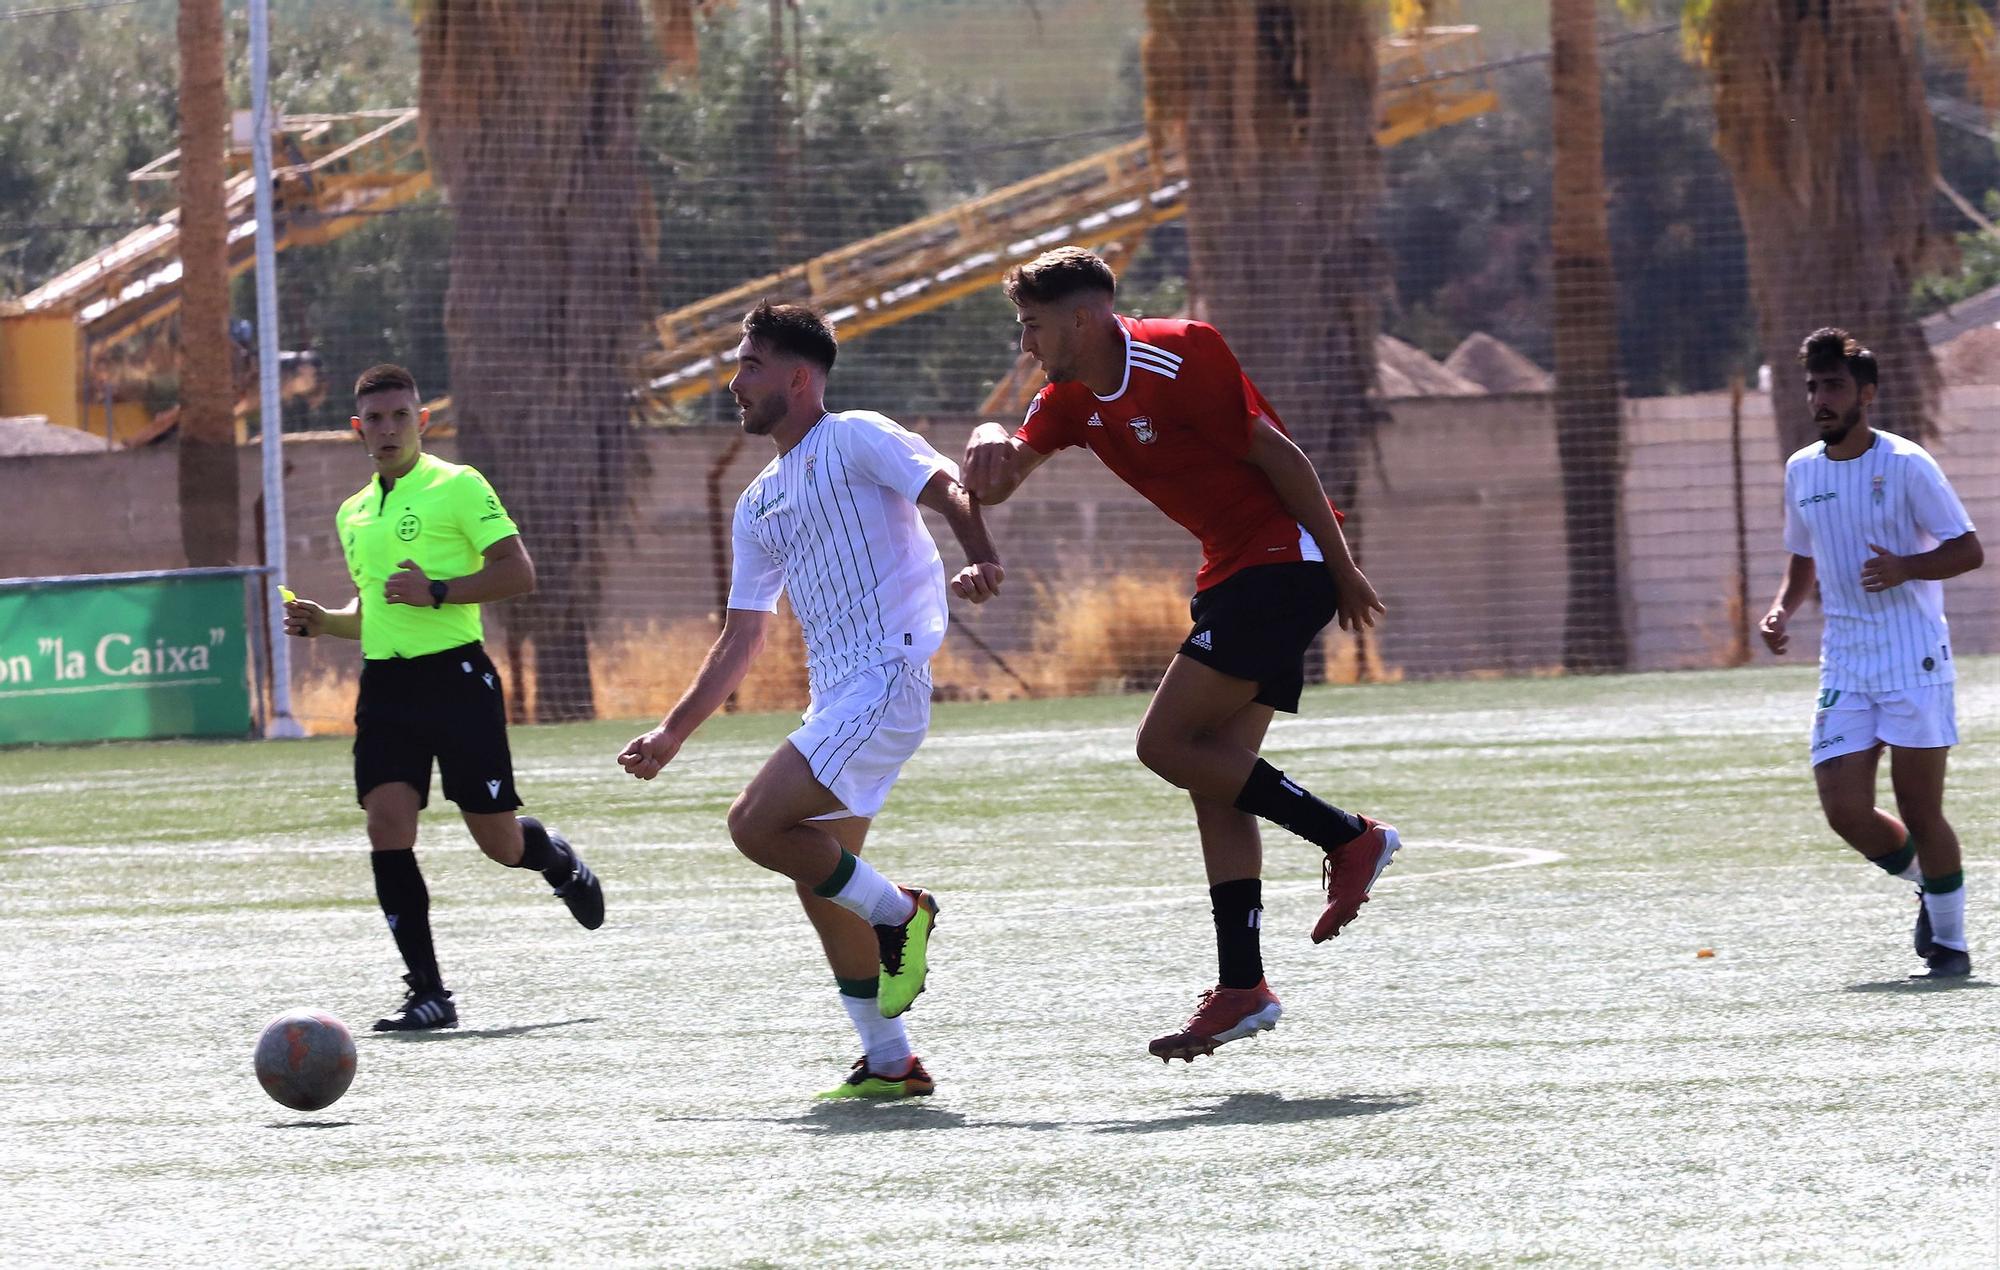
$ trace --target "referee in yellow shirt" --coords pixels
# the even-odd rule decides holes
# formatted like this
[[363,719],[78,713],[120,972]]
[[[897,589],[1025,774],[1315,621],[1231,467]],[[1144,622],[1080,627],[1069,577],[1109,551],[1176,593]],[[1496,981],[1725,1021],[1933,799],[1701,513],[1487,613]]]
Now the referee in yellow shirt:
[[429,422],[411,373],[396,365],[377,365],[357,380],[355,427],[377,469],[373,479],[339,508],[336,524],[357,597],[335,610],[301,598],[286,602],[287,632],[298,637],[326,635],[361,641],[364,661],[356,712],[355,771],[358,799],[365,810],[377,896],[408,971],[403,1005],[373,1025],[378,1032],[455,1027],[458,1013],[438,969],[429,922],[429,896],[414,853],[420,811],[427,805],[433,760],[442,774],[443,794],[456,804],[480,849],[503,866],[538,870],[584,928],[597,929],[604,920],[603,890],[598,879],[564,838],[531,817],[518,817],[501,680],[483,649],[479,604],[532,592],[536,571],[514,523],[481,473],[422,452],[422,435]]

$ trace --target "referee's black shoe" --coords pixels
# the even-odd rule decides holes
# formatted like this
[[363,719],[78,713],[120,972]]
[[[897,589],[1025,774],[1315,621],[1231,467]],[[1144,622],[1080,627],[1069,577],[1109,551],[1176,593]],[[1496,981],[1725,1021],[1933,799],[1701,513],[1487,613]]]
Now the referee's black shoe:
[[412,1031],[455,1028],[459,1022],[451,992],[440,985],[420,985],[414,975],[407,974],[403,977],[409,985],[402,1005],[396,1011],[374,1023],[373,1030],[379,1032]]
[[575,919],[586,929],[595,930],[602,926],[605,919],[605,901],[601,882],[583,859],[560,833],[552,829],[547,829],[550,841],[569,857],[574,869],[567,880],[559,884],[552,883],[555,895],[562,899]]

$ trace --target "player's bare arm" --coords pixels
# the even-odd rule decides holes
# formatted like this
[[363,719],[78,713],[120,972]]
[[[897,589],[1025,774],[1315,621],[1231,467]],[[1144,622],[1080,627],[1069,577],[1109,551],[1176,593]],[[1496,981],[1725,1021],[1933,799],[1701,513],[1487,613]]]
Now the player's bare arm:
[[975,603],[982,603],[998,594],[1005,573],[981,515],[980,505],[963,485],[947,472],[939,471],[932,476],[918,497],[919,505],[939,513],[945,518],[965,553],[967,563],[950,582],[952,592]]
[[969,436],[962,471],[964,485],[978,502],[985,505],[996,505],[1006,500],[1047,457],[1008,432],[1004,425],[988,422],[977,426]]
[[1868,544],[1873,556],[1863,564],[1860,577],[1864,590],[1871,592],[1885,591],[1913,580],[1946,580],[1978,568],[1983,564],[1983,549],[1975,533],[1967,533],[1943,542],[1930,551],[1911,555],[1898,555],[1872,543]]
[[1770,609],[1759,624],[1759,632],[1770,651],[1776,655],[1784,655],[1789,643],[1788,620],[1812,593],[1816,579],[1816,566],[1812,557],[1793,554],[1789,560],[1784,579]]
[[1338,624],[1345,631],[1374,626],[1376,616],[1387,612],[1372,586],[1353,559],[1313,464],[1294,441],[1266,418],[1254,418],[1246,461],[1265,474],[1286,511],[1318,541],[1337,586]]
[[358,596],[341,608],[328,610],[310,599],[296,598],[284,602],[286,634],[299,637],[312,638],[323,635],[357,641],[361,636],[361,621]]
[[[533,592],[536,584],[535,568],[520,535],[512,535],[488,546],[482,554],[484,562],[479,570],[463,577],[437,580],[445,582],[444,604],[478,604],[508,599]],[[437,602],[432,590],[433,581],[413,559],[399,561],[399,572],[388,577],[383,590],[387,603],[431,607]]]
[[631,740],[616,759],[635,779],[650,780],[671,762],[690,735],[737,690],[764,644],[770,614],[761,610],[726,609],[723,629],[702,663],[693,682],[656,728]]

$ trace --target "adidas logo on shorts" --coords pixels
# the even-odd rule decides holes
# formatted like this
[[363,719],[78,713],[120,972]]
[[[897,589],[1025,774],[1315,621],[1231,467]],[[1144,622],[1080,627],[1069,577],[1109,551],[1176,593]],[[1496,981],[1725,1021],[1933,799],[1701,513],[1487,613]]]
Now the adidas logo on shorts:
[[1209,630],[1201,630],[1191,637],[1188,642],[1192,646],[1212,651],[1212,636]]

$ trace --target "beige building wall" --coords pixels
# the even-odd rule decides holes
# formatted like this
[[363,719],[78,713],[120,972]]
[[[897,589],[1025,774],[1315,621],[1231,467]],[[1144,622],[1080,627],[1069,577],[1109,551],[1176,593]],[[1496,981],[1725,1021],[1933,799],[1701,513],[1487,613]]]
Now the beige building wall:
[[[1546,670],[1560,665],[1566,589],[1560,486],[1549,398],[1530,395],[1398,401],[1367,465],[1349,532],[1391,611],[1369,652],[1383,670],[1413,676]],[[1625,609],[1640,670],[1727,665],[1739,645],[1737,506],[1743,507],[1750,621],[1763,612],[1783,567],[1780,522],[1781,467],[1765,398],[1753,392],[1741,402],[1742,485],[1730,463],[1731,399],[1723,394],[1627,402]],[[1008,566],[1008,596],[980,609],[954,604],[954,617],[993,647],[1017,654],[1028,645],[1034,614],[1113,570],[1172,577],[1187,586],[1200,556],[1193,541],[1081,451],[1056,456],[1017,497],[989,514]],[[718,431],[656,433],[647,440],[648,468],[605,552],[604,627],[714,615],[726,585],[727,515],[739,490],[772,455],[767,442]],[[181,567],[172,447],[0,460],[0,577]],[[338,503],[367,479],[366,457],[346,433],[287,438],[288,582],[300,593],[339,600],[351,594],[331,522]],[[1980,525],[2000,525],[2000,387],[1949,389],[1939,457]],[[1967,653],[2000,651],[2000,563],[1950,584],[1948,604],[1958,647]],[[243,449],[244,544],[260,549],[259,450]],[[505,499],[517,510],[534,498],[533,474],[490,473]],[[968,424],[944,421],[917,424],[947,455],[959,452]],[[307,647],[299,650],[301,674],[353,649]],[[948,566],[958,560],[946,529],[932,522]],[[1806,650],[1817,640],[1816,618],[1798,628]],[[432,448],[453,458],[455,442],[442,438]],[[1338,656],[1352,651],[1344,636],[1332,637]],[[1751,659],[1769,660],[1753,637]]]

